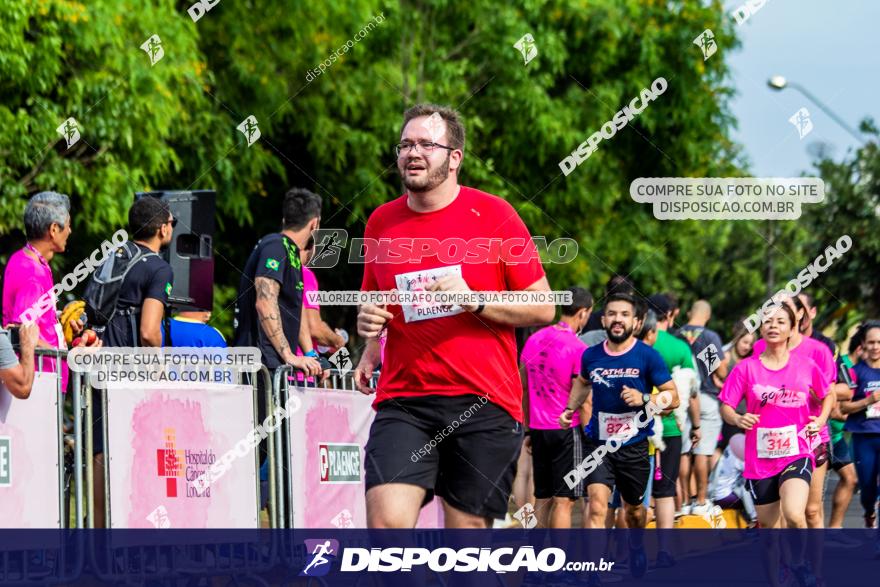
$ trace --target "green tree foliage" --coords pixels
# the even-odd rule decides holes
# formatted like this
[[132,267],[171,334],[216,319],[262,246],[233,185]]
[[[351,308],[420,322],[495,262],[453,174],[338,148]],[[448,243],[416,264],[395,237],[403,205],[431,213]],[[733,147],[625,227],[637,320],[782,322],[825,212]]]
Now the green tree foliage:
[[[575,262],[545,266],[555,289],[582,283],[598,295],[612,272],[629,273],[644,294],[663,289],[712,300],[727,325],[766,295],[765,224],[750,222],[675,222],[654,220],[650,206],[633,202],[628,185],[638,177],[746,175],[747,168],[729,134],[734,122],[727,103],[733,92],[724,55],[736,49],[735,28],[718,0],[526,0],[515,5],[491,0],[403,0],[394,3],[368,0],[317,3],[222,0],[194,23],[185,11],[191,2],[108,0],[0,0],[4,26],[0,31],[0,233],[6,254],[20,241],[20,218],[25,198],[38,190],[53,189],[71,194],[75,211],[72,247],[59,267],[71,266],[123,222],[133,192],[148,189],[215,188],[218,192],[215,324],[229,335],[232,303],[244,261],[259,235],[278,229],[281,196],[289,185],[309,187],[326,198],[322,226],[348,228],[351,237],[360,236],[371,210],[401,193],[392,147],[399,137],[401,112],[419,100],[448,104],[462,111],[468,134],[462,182],[512,201],[534,235],[576,238],[581,249]],[[557,164],[661,75],[669,82],[667,91],[567,177]],[[318,275],[325,289],[354,288],[360,283],[361,267],[343,264]],[[71,115],[79,122],[83,140],[69,149],[55,129]],[[707,28],[713,30],[719,51],[706,61],[692,41]],[[235,127],[251,114],[257,118],[262,137],[249,147]],[[153,33],[160,36],[165,54],[153,67],[141,46]],[[528,65],[513,44],[526,33],[532,34],[539,53]],[[798,250],[796,228],[780,225],[773,236],[780,244],[792,238],[790,257]],[[351,309],[328,317],[331,323],[351,322]]]
[[852,239],[852,248],[823,273],[811,290],[823,311],[823,318],[842,328],[840,339],[844,338],[842,332],[860,319],[880,317],[880,239],[877,234],[878,216],[880,212],[880,153],[877,146],[880,133],[871,119],[862,123],[862,131],[871,139],[866,145],[847,155],[840,161],[823,158],[816,162],[816,169],[825,182],[826,196],[824,204],[811,210],[804,218],[811,238],[804,248],[809,261],[824,253],[825,248],[833,245],[845,234]]

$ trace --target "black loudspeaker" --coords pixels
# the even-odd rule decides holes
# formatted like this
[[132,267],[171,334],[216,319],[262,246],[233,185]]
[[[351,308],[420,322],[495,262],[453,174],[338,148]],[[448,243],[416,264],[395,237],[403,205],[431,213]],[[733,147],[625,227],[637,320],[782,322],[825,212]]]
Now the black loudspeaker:
[[197,190],[193,191],[163,191],[139,192],[134,195],[136,199],[147,196],[160,198],[168,203],[173,217],[178,220],[173,232],[171,244],[162,254],[164,259],[171,265],[174,275],[173,288],[170,297],[171,305],[178,311],[212,311],[214,275],[213,241],[215,226],[216,192],[212,190]]

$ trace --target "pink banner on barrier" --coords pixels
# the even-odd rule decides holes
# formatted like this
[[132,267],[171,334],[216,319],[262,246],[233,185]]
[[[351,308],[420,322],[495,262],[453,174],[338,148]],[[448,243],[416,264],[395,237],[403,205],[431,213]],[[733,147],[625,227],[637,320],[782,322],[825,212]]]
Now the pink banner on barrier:
[[[290,392],[302,401],[302,406],[291,415],[289,425],[290,434],[293,528],[366,528],[365,484],[363,456],[375,412],[371,406],[373,398],[352,390],[296,388],[291,387]],[[443,517],[439,501],[435,499],[421,510],[417,527],[426,528],[443,527]]]
[[60,528],[58,433],[57,394],[58,378],[57,374],[37,372],[30,397],[26,400],[17,399],[0,383],[0,528]]
[[111,517],[111,528],[258,528],[256,451],[249,446],[232,460],[230,469],[201,491],[195,481],[226,453],[247,437],[254,427],[252,387],[243,385],[203,384],[153,384],[148,389],[112,386],[108,391],[108,440]]

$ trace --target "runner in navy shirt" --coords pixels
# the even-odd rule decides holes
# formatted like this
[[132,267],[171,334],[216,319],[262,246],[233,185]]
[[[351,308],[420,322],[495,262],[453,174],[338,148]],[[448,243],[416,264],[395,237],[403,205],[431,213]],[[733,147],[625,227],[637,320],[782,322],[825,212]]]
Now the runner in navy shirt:
[[[865,527],[871,528],[875,527],[878,496],[878,478],[880,478],[880,322],[871,320],[864,327],[864,351],[861,359],[853,368],[856,387],[851,400],[841,402],[840,409],[843,414],[849,414],[846,420],[845,430],[851,433],[854,452],[854,458],[860,489],[860,499],[865,512]],[[880,555],[880,543],[877,544],[877,554]]]
[[[643,324],[637,313],[638,305],[634,297],[628,294],[615,294],[608,297],[602,320],[608,339],[602,344],[591,347],[582,355],[580,375],[575,379],[566,409],[560,416],[559,423],[562,428],[570,427],[572,414],[592,395],[592,411],[588,428],[587,458],[566,480],[585,476],[589,494],[590,524],[592,528],[604,528],[609,499],[614,485],[621,492],[629,528],[645,528],[647,512],[642,502],[652,472],[648,455],[648,438],[653,428],[653,415],[671,411],[679,405],[675,385],[660,354],[634,337]],[[637,577],[643,576],[647,563],[639,532],[632,532],[630,547],[631,573]],[[662,395],[651,397],[655,386]]]
[[[626,421],[632,420],[639,411],[645,411],[644,403],[635,407],[624,401],[622,392],[625,388],[634,389],[641,394],[650,395],[653,387],[659,387],[672,379],[659,353],[650,346],[633,338],[623,351],[614,352],[609,350],[609,340],[585,350],[581,359],[581,377],[589,381],[593,389],[592,404],[592,413],[586,433],[594,444],[608,440],[612,435],[620,431]],[[623,442],[624,447],[643,442],[653,433],[653,419],[649,419],[648,425],[640,428],[632,438]]]

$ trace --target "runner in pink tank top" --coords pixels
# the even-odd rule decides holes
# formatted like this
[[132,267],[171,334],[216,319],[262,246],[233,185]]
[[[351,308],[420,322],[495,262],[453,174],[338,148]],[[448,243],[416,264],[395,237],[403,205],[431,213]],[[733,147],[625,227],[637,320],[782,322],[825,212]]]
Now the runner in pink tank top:
[[[783,519],[787,528],[807,528],[807,510],[815,461],[814,450],[834,404],[830,383],[820,367],[810,358],[789,350],[789,340],[797,330],[796,310],[789,304],[783,304],[761,326],[762,343],[753,356],[738,363],[727,379],[719,396],[722,416],[726,422],[746,430],[745,467],[746,488],[750,493],[756,506],[759,525],[764,528],[779,528]],[[779,556],[777,543],[768,545],[766,573],[773,584],[777,583]],[[806,542],[801,542],[791,553],[791,562],[801,565],[793,569],[797,576],[813,574],[805,564]],[[735,408],[744,397],[748,413],[741,415],[736,413]],[[819,415],[813,415],[810,405],[811,398],[821,403]]]
[[[813,452],[833,405],[833,395],[829,396],[830,384],[819,366],[812,360],[788,350],[788,341],[797,323],[792,308],[784,304],[762,326],[763,350],[738,364],[725,383],[719,398],[722,403],[722,415],[727,422],[746,430],[746,454],[744,475],[758,507],[759,519],[762,527],[776,527],[780,516],[780,498],[785,494],[797,507],[782,507],[789,527],[805,527],[806,506],[815,458]],[[809,404],[811,396],[820,401],[822,407],[818,416],[813,415]],[[780,491],[786,481],[802,479],[804,484],[794,483],[798,490]],[[747,403],[747,414],[737,415],[734,408],[744,397]]]

